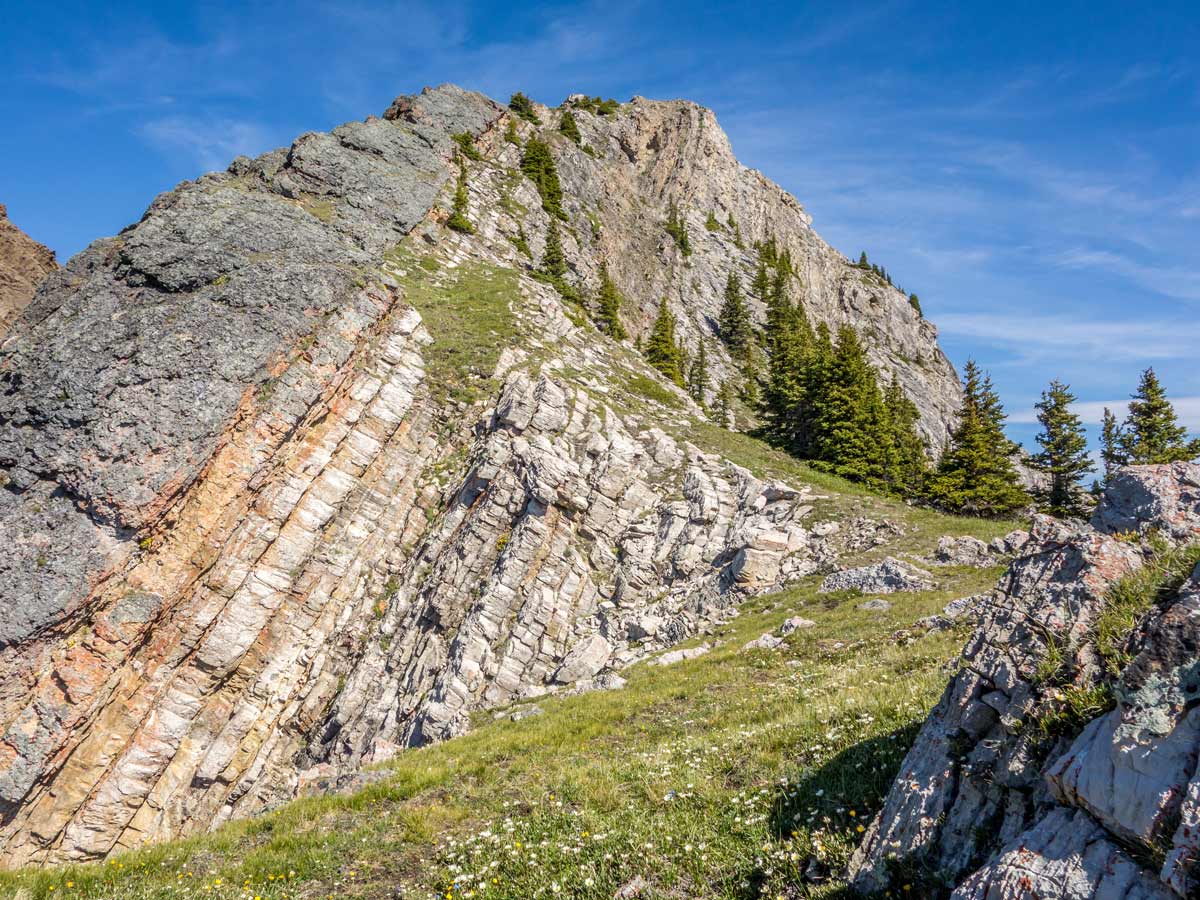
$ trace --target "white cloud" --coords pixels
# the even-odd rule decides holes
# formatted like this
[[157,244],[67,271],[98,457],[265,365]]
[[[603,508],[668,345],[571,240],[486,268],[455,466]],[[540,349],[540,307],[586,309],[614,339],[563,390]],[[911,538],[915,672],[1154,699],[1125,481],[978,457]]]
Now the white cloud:
[[139,134],[164,154],[184,154],[207,171],[223,170],[238,154],[256,155],[272,148],[273,144],[267,131],[256,123],[222,118],[199,118],[183,116],[170,116],[146,123],[138,129]]
[[[1110,409],[1119,421],[1123,421],[1128,412],[1128,399],[1092,401],[1078,402],[1072,405],[1072,410],[1080,416],[1085,425],[1097,426],[1101,423],[1104,409]],[[1176,412],[1179,423],[1187,428],[1191,432],[1200,432],[1200,396],[1185,396],[1169,398]],[[1009,416],[1009,422],[1025,424],[1037,422],[1036,411],[1031,406],[1023,409],[1012,411]]]
[[970,337],[985,343],[1018,350],[1027,358],[1042,358],[1051,354],[1057,357],[1134,360],[1190,358],[1195,353],[1196,329],[1194,323],[1151,320],[1094,320],[1068,315],[948,313],[939,315],[935,321],[941,333]]

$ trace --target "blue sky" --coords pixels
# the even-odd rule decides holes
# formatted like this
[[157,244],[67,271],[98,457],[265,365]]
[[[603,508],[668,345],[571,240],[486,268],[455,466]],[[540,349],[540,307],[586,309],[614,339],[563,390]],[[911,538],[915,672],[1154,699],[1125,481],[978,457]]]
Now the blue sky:
[[334,2],[35,4],[2,0],[0,195],[15,222],[64,257],[137,219],[155,193],[233,158],[287,144],[297,134],[383,111],[394,96],[448,80],[502,99],[518,88],[551,105],[575,90],[608,96],[688,97],[715,109],[740,159],[784,185],[806,205],[820,234],[849,256],[864,249],[922,302],[956,365],[972,355],[993,374],[1011,413],[1014,438],[1032,443],[1032,405],[1050,377],[1072,383],[1088,421],[1098,422],[1100,406],[1125,399],[1142,368],[1154,365],[1192,430],[1200,431],[1200,327],[1200,11],[1194,2],[956,2],[701,4],[652,3],[498,4]]

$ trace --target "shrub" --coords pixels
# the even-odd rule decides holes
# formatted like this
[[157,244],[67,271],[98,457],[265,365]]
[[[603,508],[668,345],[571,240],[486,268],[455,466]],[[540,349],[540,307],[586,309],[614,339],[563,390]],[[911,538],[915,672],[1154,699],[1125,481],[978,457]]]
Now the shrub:
[[562,114],[559,125],[559,131],[565,136],[577,145],[581,145],[582,139],[577,122],[573,114],[569,110],[565,110]]
[[457,133],[451,136],[464,156],[469,159],[475,161],[482,160],[482,156],[474,145],[474,138],[467,132]]
[[553,217],[566,220],[567,216],[562,207],[562,191],[555,163],[549,147],[546,143],[536,138],[530,138],[526,145],[524,154],[521,161],[521,171],[534,182],[542,201],[543,209]]

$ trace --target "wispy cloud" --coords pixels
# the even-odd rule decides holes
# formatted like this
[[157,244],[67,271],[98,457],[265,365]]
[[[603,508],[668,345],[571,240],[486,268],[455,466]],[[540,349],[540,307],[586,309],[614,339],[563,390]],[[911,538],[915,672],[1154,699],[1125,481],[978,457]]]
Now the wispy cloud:
[[256,155],[272,148],[273,143],[267,129],[253,122],[211,118],[204,119],[182,116],[171,116],[149,122],[140,127],[139,132],[147,141],[166,154],[181,154],[207,171],[223,170],[233,158],[239,155]]
[[1192,358],[1195,352],[1195,327],[1190,323],[1139,319],[1111,320],[1090,319],[1066,315],[949,313],[938,316],[937,323],[942,333],[970,337],[1006,347],[1028,360],[1050,357],[1084,359],[1152,360]]
[[[1086,425],[1097,426],[1101,423],[1104,410],[1109,409],[1121,421],[1128,415],[1128,398],[1124,399],[1080,402],[1072,405],[1072,409]],[[1191,432],[1200,432],[1200,396],[1183,396],[1170,399],[1176,412],[1179,423],[1187,428]],[[1009,416],[1009,422],[1025,424],[1037,422],[1036,410],[1032,406],[1012,411]]]

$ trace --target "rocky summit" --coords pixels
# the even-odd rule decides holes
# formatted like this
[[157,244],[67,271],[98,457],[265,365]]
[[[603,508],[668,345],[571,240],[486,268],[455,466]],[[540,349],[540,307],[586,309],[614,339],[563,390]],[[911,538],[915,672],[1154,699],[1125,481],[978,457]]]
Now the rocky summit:
[[[156,198],[139,222],[90,246],[42,284],[0,350],[0,585],[0,850],[7,865],[91,858],[220,825],[291,799],[306,785],[466,731],[472,712],[602,679],[723,619],[741,600],[835,565],[839,555],[888,531],[879,521],[812,523],[822,499],[810,487],[757,476],[722,451],[696,402],[644,363],[631,344],[604,339],[532,266],[557,239],[571,282],[592,293],[606,268],[625,297],[624,327],[640,341],[663,300],[678,319],[677,339],[694,353],[711,336],[729,272],[753,276],[752,244],[773,239],[794,263],[794,289],[813,321],[859,328],[873,362],[898,380],[919,408],[919,431],[933,448],[943,444],[961,396],[957,376],[936,344],[936,331],[897,289],[855,267],[820,239],[796,199],[736,160],[712,113],[691,103],[635,100],[608,111],[575,110],[579,141],[559,133],[562,107],[521,117],[481,95],[446,86],[396,100],[386,111],[184,184]],[[557,165],[560,210],[521,172],[522,144],[540,133]],[[714,384],[732,364],[716,342],[707,342]],[[691,239],[686,255],[662,223],[677,214]],[[468,226],[447,226],[464,198]]]

